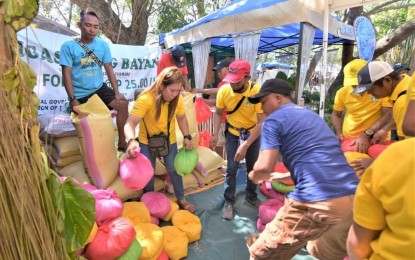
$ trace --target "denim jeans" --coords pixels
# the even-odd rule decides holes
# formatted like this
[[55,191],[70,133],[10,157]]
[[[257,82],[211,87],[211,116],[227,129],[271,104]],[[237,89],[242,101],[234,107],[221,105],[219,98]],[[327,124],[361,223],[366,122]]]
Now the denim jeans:
[[[171,148],[169,154],[163,158],[165,167],[172,183],[174,190],[175,195],[178,200],[184,199],[184,190],[183,185],[182,176],[178,175],[174,168],[174,160],[178,152],[176,143],[171,144]],[[156,163],[156,158],[152,155],[147,144],[140,143],[140,152],[148,158],[151,162],[154,170]],[[144,192],[154,191],[154,175],[153,177],[144,189]]]
[[[235,162],[234,159],[237,150],[239,146],[239,137],[234,135],[228,131],[225,130],[225,134],[226,142],[225,142],[227,157],[227,167],[226,171],[224,189],[224,193],[225,203],[234,204],[235,202],[236,180],[237,173],[239,165],[239,162]],[[246,173],[247,183],[246,189],[245,199],[253,200],[257,199],[257,195],[256,191],[257,185],[251,182],[248,177],[248,173],[252,170],[255,163],[258,157],[259,151],[260,142],[260,138],[257,138],[250,146],[247,151],[245,158],[247,171]]]

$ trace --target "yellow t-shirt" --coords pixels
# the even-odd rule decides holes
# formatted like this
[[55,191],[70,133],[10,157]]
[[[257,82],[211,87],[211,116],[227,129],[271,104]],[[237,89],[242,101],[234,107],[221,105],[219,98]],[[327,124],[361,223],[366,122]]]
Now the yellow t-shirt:
[[406,102],[406,94],[402,95],[399,98],[398,96],[401,92],[407,90],[408,88],[408,84],[410,80],[409,76],[405,75],[404,77],[395,88],[391,96],[391,99],[393,103],[393,117],[395,121],[397,130],[397,135],[403,137],[404,135],[402,129],[402,125],[408,102]]
[[[130,114],[135,115],[141,118],[139,129],[139,134],[138,138],[141,143],[148,144],[147,131],[149,136],[151,136],[163,133],[166,135],[168,134],[167,127],[167,123],[168,111],[169,102],[164,102],[162,106],[159,120],[156,121],[156,106],[154,94],[150,92],[148,92],[139,96],[134,103],[133,107]],[[176,111],[174,111],[174,119],[176,115],[181,115],[185,114],[183,99],[181,95],[179,95]],[[170,124],[170,143],[172,144],[176,142],[175,126],[175,122],[173,120]]]
[[[406,100],[405,113],[408,108],[409,101],[411,100],[415,100],[415,73],[414,73],[411,78],[409,82],[408,83],[408,87],[406,96]],[[405,138],[413,138],[413,136],[405,136]]]
[[361,226],[373,230],[381,230],[380,237],[371,242],[373,253],[369,259],[415,259],[415,138],[412,138],[394,143],[383,152],[364,173],[356,191],[354,202],[354,221]]
[[[237,128],[243,128],[248,129],[255,126],[258,122],[257,113],[263,113],[261,107],[261,103],[255,104],[250,103],[247,97],[258,93],[260,89],[260,85],[256,84],[251,87],[252,82],[249,80],[249,88],[243,93],[235,93],[232,89],[230,84],[226,84],[221,87],[218,92],[216,98],[216,107],[220,109],[226,109],[226,111],[231,111],[235,108],[242,97],[246,97],[245,98],[240,107],[235,112],[230,115],[226,115],[227,122],[233,126]],[[227,129],[234,135],[239,136],[239,132],[232,128]]]
[[373,126],[382,116],[382,107],[392,107],[392,103],[388,97],[380,99],[376,99],[371,95],[367,93],[363,95],[355,94],[352,93],[354,89],[352,86],[345,86],[338,90],[335,97],[333,109],[337,111],[341,111],[346,110],[342,128],[342,133],[345,138],[358,137],[365,131]]

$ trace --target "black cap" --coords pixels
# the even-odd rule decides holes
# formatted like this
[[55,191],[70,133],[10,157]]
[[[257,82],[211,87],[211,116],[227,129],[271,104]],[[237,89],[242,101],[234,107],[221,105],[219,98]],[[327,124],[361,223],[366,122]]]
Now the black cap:
[[400,63],[396,63],[393,65],[393,69],[396,71],[401,72],[403,70],[409,71],[410,69],[409,67],[404,64]]
[[213,71],[218,71],[223,68],[228,67],[229,67],[229,66],[231,62],[225,59],[222,60],[218,62],[217,63],[213,69]]
[[248,97],[249,102],[255,104],[260,102],[260,98],[272,93],[276,93],[281,94],[288,96],[292,96],[291,95],[294,90],[290,84],[286,81],[282,80],[283,79],[273,78],[275,79],[270,79],[265,81],[260,90],[257,94]]
[[186,53],[183,47],[179,45],[174,45],[176,46],[173,46],[170,52],[174,62],[177,67],[181,68],[186,66]]

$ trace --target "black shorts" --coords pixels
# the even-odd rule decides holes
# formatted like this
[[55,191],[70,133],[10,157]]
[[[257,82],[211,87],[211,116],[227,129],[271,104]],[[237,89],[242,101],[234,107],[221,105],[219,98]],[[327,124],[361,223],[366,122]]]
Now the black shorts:
[[81,104],[86,103],[90,97],[91,97],[95,94],[97,94],[100,98],[107,106],[110,110],[113,108],[109,107],[109,105],[114,99],[115,101],[115,93],[113,89],[108,87],[106,83],[102,83],[104,84],[95,92],[87,96],[77,99]]

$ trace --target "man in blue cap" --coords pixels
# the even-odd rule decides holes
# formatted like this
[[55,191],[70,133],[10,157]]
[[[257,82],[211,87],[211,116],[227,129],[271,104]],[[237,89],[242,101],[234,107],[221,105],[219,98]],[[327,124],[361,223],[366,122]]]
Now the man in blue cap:
[[188,69],[186,63],[186,53],[183,47],[179,45],[175,45],[170,49],[166,52],[165,52],[160,56],[157,68],[157,75],[159,75],[162,70],[168,67],[175,66],[179,68],[181,73],[182,73],[184,81],[184,88],[187,92],[191,90],[191,88],[188,81]]

